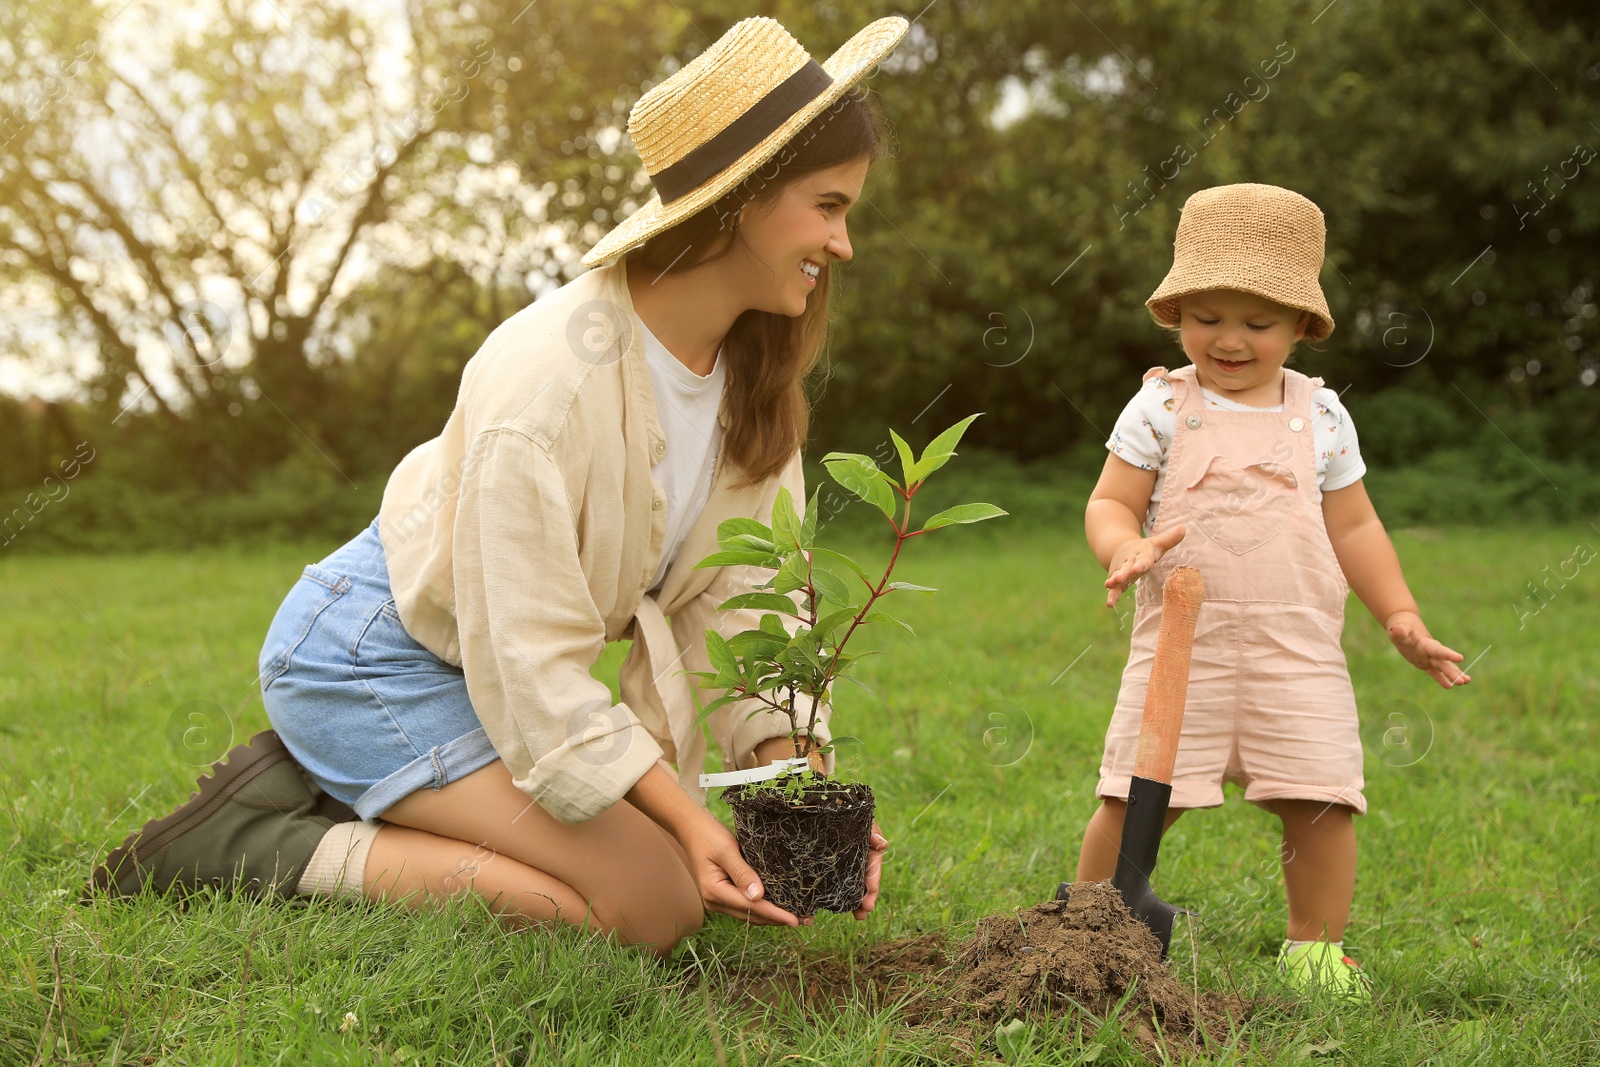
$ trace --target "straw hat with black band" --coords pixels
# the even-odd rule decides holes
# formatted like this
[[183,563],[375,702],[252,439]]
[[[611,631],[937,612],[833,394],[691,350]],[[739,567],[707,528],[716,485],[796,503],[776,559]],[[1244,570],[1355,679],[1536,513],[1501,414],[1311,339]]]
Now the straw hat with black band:
[[610,232],[583,257],[585,266],[594,266],[627,252],[720,199],[770,161],[795,134],[837,101],[876,66],[906,34],[910,24],[903,17],[880,18],[857,33],[820,65],[776,20],[759,16],[738,22],[704,52],[642,96],[630,113],[629,132],[657,194]]
[[1315,343],[1329,336],[1335,326],[1319,281],[1325,246],[1325,221],[1321,210],[1311,200],[1286,188],[1246,182],[1198,191],[1184,203],[1174,245],[1174,265],[1146,304],[1157,323],[1170,329],[1179,326],[1179,298],[1200,292],[1223,289],[1247,292],[1312,315],[1304,338]]

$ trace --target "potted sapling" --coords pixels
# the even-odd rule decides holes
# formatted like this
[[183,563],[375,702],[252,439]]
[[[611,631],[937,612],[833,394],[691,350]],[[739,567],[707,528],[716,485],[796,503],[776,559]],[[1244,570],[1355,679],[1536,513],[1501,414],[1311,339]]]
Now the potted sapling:
[[847,554],[816,545],[818,496],[815,492],[801,517],[787,488],[777,493],[769,526],[750,518],[732,518],[718,525],[718,550],[696,566],[752,565],[774,570],[773,577],[753,590],[727,599],[718,609],[753,609],[763,612],[759,626],[725,639],[715,628],[705,634],[710,671],[690,671],[706,689],[723,691],[700,710],[703,717],[730,703],[751,699],[759,703],[750,715],[778,711],[788,719],[794,756],[764,767],[700,776],[702,786],[725,786],[741,853],[760,876],[769,901],[804,918],[818,911],[853,912],[864,897],[875,798],[866,784],[833,781],[813,764],[811,755],[832,750],[816,740],[820,707],[831,702],[832,689],[867,653],[846,652],[846,645],[863,626],[885,625],[915,637],[913,627],[884,610],[893,594],[935,590],[890,578],[908,541],[948,526],[977,522],[1007,514],[989,503],[966,503],[940,512],[913,527],[914,496],[952,457],[974,414],[939,434],[919,456],[891,430],[902,468],[897,481],[866,455],[832,452],[822,460],[830,476],[848,493],[880,509],[894,533],[893,549],[881,576],[874,578]]

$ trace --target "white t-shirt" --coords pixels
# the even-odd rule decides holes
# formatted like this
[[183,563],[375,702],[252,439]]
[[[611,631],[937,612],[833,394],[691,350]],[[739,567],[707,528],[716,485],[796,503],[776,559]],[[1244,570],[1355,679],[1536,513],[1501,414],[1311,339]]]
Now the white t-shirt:
[[687,535],[709,498],[722,433],[718,417],[726,374],[721,351],[709,375],[698,376],[673,355],[637,318],[640,326],[657,409],[667,446],[664,454],[652,469],[667,497],[666,531],[661,558],[650,591],[658,589]]
[[[1176,420],[1176,394],[1171,384],[1158,377],[1151,378],[1123,409],[1105,446],[1115,455],[1136,467],[1157,472],[1143,531],[1147,537],[1151,531],[1163,489],[1166,463]],[[1312,428],[1317,442],[1316,481],[1324,492],[1348,487],[1363,477],[1367,470],[1360,455],[1356,430],[1336,391],[1325,387],[1312,390]],[[1260,409],[1231,400],[1202,387],[1201,394],[1205,408],[1226,411],[1283,411],[1282,404]]]

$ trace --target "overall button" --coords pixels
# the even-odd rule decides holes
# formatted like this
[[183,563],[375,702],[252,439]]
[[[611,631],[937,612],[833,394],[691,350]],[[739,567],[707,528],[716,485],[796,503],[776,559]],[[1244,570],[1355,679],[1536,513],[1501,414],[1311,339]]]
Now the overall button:
[[1185,421],[1187,427],[1191,429],[1198,429],[1202,424],[1201,416],[1197,414],[1189,414]]
[[1297,433],[1302,431],[1305,427],[1305,421],[1301,418],[1297,416],[1292,418],[1288,423],[1290,430]]

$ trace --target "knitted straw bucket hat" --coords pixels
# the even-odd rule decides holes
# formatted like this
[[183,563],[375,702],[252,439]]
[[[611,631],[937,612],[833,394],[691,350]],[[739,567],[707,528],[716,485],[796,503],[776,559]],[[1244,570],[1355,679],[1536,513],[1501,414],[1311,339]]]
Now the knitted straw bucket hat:
[[777,21],[759,16],[738,22],[704,52],[642,96],[630,112],[629,133],[654,186],[656,195],[599,241],[582,259],[590,267],[629,251],[723,197],[774,157],[795,134],[843,96],[890,52],[910,28],[906,19],[891,15],[869,24],[820,65]]
[[1271,185],[1247,183],[1222,186],[1196,192],[1184,203],[1174,245],[1174,263],[1146,304],[1157,323],[1170,329],[1179,326],[1179,297],[1210,290],[1227,289],[1248,292],[1312,315],[1304,337],[1309,341],[1323,340],[1335,327],[1319,282],[1325,247],[1325,224],[1322,212],[1311,200],[1290,190]]

